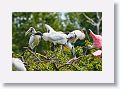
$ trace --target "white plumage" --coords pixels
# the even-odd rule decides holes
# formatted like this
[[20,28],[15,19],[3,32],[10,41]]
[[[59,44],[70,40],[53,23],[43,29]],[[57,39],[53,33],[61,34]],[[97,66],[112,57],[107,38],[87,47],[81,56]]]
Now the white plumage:
[[[67,37],[68,41],[68,43],[70,42],[71,43],[75,43],[79,38],[81,40],[85,38],[85,34],[79,30],[75,30],[71,32],[70,32]],[[72,47],[72,51],[74,58],[74,59],[78,59],[76,57],[74,45],[70,46]],[[71,44],[69,44],[69,45],[70,45]]]
[[56,32],[53,28],[46,24],[45,25],[46,29],[47,27],[47,33],[43,33],[43,38],[45,41],[49,41],[53,43],[54,45],[59,44],[67,44],[67,35],[62,32]]
[[75,43],[79,38],[81,40],[85,38],[85,34],[79,30],[75,30],[69,33],[67,38],[70,42]]
[[70,41],[69,43],[67,37],[68,39],[68,35],[60,31],[56,32],[53,28],[46,24],[45,23],[45,27],[47,28],[47,33],[43,33],[43,39],[46,41],[52,42],[54,45],[61,44],[61,45],[65,45],[71,49],[72,51],[72,55],[73,53],[74,58],[76,58],[75,54],[75,50],[73,45],[72,45]]
[[29,43],[29,47],[33,50],[39,43],[41,39],[42,33],[40,32],[36,32],[34,28],[32,27],[28,28],[30,29],[24,34],[26,35],[31,32],[33,34],[30,36]]
[[12,66],[15,67],[16,71],[26,71],[26,70],[25,66],[21,60],[17,58],[12,58]]
[[67,35],[63,33],[59,33],[55,32],[57,33],[43,33],[43,39],[46,41],[52,42],[54,45],[61,44],[66,44],[67,42]]
[[30,37],[29,41],[29,45],[31,49],[35,49],[33,48],[38,45],[41,39],[42,38],[38,35],[36,35],[32,34]]
[[60,31],[55,31],[52,27],[46,24],[45,23],[46,30],[47,28],[47,33],[53,33],[51,34],[58,33],[64,33]]

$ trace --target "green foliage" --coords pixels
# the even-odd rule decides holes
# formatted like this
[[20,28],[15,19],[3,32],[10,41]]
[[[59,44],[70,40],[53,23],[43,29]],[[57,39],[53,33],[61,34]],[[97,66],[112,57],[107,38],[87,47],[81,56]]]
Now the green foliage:
[[[97,50],[98,49],[94,49],[88,50],[87,47],[88,45],[92,45],[93,42],[89,33],[88,29],[92,29],[93,32],[96,33],[96,28],[87,22],[87,19],[83,16],[83,12],[68,12],[64,13],[58,12],[41,12],[43,13],[37,12],[13,12],[12,15],[12,45],[13,57],[15,57],[17,58],[22,56],[27,64],[26,67],[28,71],[101,71],[102,69],[102,61],[100,57],[94,57],[92,54],[93,52]],[[72,58],[72,54],[70,49],[66,47],[65,46],[63,52],[60,51],[60,47],[58,47],[58,52],[52,51],[51,44],[50,42],[46,42],[42,39],[39,45],[36,49],[37,53],[36,55],[38,58],[34,57],[36,56],[34,55],[28,51],[25,51],[23,47],[27,47],[28,45],[29,38],[30,34],[29,35],[25,37],[25,33],[31,26],[35,28],[36,30],[37,31],[46,32],[45,24],[49,24],[52,27],[57,31],[69,32],[78,29],[80,29],[80,27],[85,27],[86,29],[86,36],[85,40],[81,41],[79,40],[74,44],[75,46],[76,55],[78,59],[78,61],[71,64],[65,64]],[[96,12],[87,12],[86,14],[90,17],[95,21],[97,21]],[[100,30],[102,33],[102,25],[100,25]],[[39,58],[40,60],[37,59]],[[24,56],[23,54],[24,52]]]
[[[87,55],[84,55],[83,48],[81,47],[76,47],[76,54],[78,58],[78,60],[76,63],[75,61],[71,64],[67,64],[67,63],[71,58],[71,54],[70,56],[71,52],[70,51],[65,49],[61,54],[60,50],[57,51],[59,52],[47,51],[45,57],[49,58],[47,59],[39,55],[43,55],[44,54],[36,53],[36,55],[40,60],[37,59],[33,54],[28,51],[25,51],[24,55],[23,56],[24,59],[27,64],[26,67],[28,71],[101,71],[102,69],[102,59],[99,57],[95,57],[91,54]],[[18,57],[19,56],[14,53],[14,55],[13,53],[14,57]],[[67,54],[65,53],[68,52]]]

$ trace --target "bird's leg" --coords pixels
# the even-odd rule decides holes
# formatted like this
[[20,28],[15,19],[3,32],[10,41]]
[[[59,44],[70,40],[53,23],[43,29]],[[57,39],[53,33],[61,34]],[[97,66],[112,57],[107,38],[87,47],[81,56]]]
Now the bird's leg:
[[58,45],[54,45],[54,51],[57,52],[58,51],[57,46]]
[[35,51],[34,51],[36,55],[36,48],[35,46],[34,50],[35,48]]
[[63,45],[61,45],[60,50],[61,55],[63,52]]
[[90,50],[96,47],[94,47],[94,42],[92,45],[88,45],[86,48],[84,55],[86,55],[88,50]]
[[36,49],[34,47],[32,50],[33,53],[36,53]]
[[85,55],[86,55],[88,51],[88,47],[87,46],[84,54]]
[[72,50],[73,59],[76,61],[78,60],[77,56],[76,58],[75,49],[73,45]]
[[54,51],[54,45],[55,44],[51,43],[50,50],[53,51]]
[[67,46],[72,50],[72,54],[73,58],[76,58],[75,50],[74,45],[73,45],[69,42],[65,45]]
[[68,61],[67,64],[72,64],[73,61],[77,61],[78,58],[76,57],[74,45],[72,45],[72,44],[68,42],[66,45],[72,50],[72,54],[73,58]]

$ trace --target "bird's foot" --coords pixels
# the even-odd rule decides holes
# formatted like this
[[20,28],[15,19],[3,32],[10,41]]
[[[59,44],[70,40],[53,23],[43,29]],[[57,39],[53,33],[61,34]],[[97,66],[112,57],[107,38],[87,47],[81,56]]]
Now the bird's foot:
[[75,60],[78,60],[78,58],[76,57],[72,58]]
[[65,64],[72,64],[73,62],[77,63],[78,62],[78,58],[75,57],[71,59]]
[[35,55],[35,52],[31,51],[33,55],[34,53]]
[[69,60],[66,64],[72,64],[74,60],[73,58]]
[[75,63],[78,63],[78,59],[79,58],[75,57],[73,58]]

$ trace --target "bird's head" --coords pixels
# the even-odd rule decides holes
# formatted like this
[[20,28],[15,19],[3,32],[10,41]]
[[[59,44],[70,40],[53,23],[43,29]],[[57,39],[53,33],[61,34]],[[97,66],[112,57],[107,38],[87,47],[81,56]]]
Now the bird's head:
[[50,26],[46,24],[45,23],[46,30],[47,28],[47,33],[55,32],[53,28]]
[[96,36],[89,28],[90,34],[93,40],[96,40]]
[[74,32],[70,32],[67,36],[67,39],[72,39],[77,37],[75,33]]
[[84,33],[86,33],[86,28],[81,28],[80,31]]
[[31,26],[25,34],[25,37],[28,33],[32,33],[32,34],[36,33],[36,30],[32,27]]
[[85,34],[83,33],[81,33],[80,40],[86,39],[85,38]]
[[85,38],[86,32],[87,34],[86,28],[81,28],[80,31],[80,35],[79,33],[80,37],[79,39],[82,40]]

